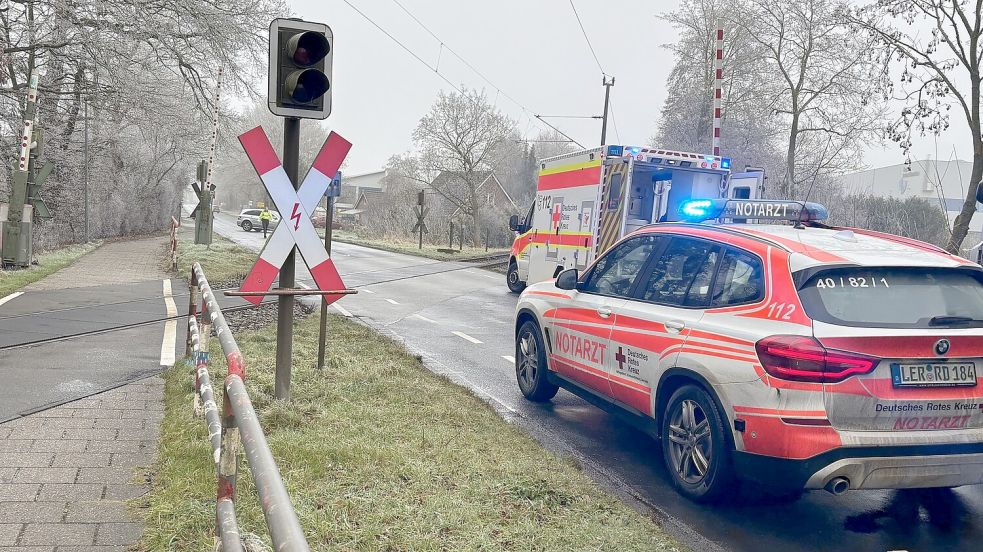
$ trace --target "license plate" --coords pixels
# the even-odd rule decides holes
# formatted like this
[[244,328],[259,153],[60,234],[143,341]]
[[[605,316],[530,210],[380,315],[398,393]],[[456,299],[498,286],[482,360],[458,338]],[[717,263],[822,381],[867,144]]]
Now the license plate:
[[898,387],[938,387],[961,386],[975,386],[977,382],[977,375],[975,363],[971,362],[964,362],[960,363],[895,363],[891,364],[893,386]]

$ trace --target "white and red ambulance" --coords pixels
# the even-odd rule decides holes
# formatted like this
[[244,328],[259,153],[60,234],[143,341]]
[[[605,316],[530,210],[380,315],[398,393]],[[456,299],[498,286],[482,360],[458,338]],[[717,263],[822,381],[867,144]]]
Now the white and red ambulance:
[[588,267],[566,269],[553,280],[531,285],[519,297],[515,321],[516,375],[520,390],[530,401],[549,401],[561,387],[634,423],[660,440],[668,475],[682,495],[707,501],[729,491],[735,477],[792,489],[826,489],[836,495],[850,489],[952,487],[983,482],[983,267],[932,245],[893,235],[824,225],[825,208],[815,204],[784,201],[712,199],[681,203],[679,216],[713,223],[671,222],[644,226],[615,244]]
[[731,175],[730,158],[633,146],[609,145],[545,159],[540,162],[536,199],[524,217],[512,216],[509,227],[519,234],[513,242],[506,282],[513,292],[520,292],[525,285],[555,277],[559,271],[568,268],[583,268],[623,236],[652,222],[677,220],[678,207],[683,201],[696,197],[755,199],[761,197],[764,172],[750,170],[745,173]]

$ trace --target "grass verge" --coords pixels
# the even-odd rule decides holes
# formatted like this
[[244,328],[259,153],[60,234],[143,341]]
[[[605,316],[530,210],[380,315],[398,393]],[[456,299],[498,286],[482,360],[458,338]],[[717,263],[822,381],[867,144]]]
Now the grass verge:
[[257,258],[256,252],[213,233],[212,245],[194,245],[193,222],[191,231],[181,231],[178,236],[177,263],[180,275],[187,278],[190,273],[190,268],[195,261],[200,263],[209,281],[216,284],[231,281],[245,276]]
[[[247,361],[247,387],[313,550],[675,550],[681,547],[654,523],[603,491],[571,462],[546,451],[522,431],[502,420],[488,405],[465,389],[433,374],[396,343],[364,327],[333,315],[329,320],[330,345],[324,371],[314,369],[318,318],[315,314],[295,327],[292,401],[273,400],[274,332],[269,328],[236,336]],[[142,499],[146,528],[140,546],[147,550],[202,550],[212,548],[216,480],[203,420],[192,417],[192,378],[180,363],[166,373],[166,406],[151,493]],[[241,531],[261,535],[268,545],[267,533],[250,476],[243,461],[240,468],[237,508]],[[212,339],[213,381],[220,382],[226,368],[216,341]]]
[[[413,240],[366,238],[351,232],[335,230],[332,237],[334,241],[353,244],[398,253],[423,257],[442,261],[455,260],[466,260],[509,252],[508,248],[490,248],[486,252],[484,247],[474,247],[466,246],[459,252],[455,243],[454,254],[437,250],[445,247],[424,243],[420,250],[418,241]],[[318,231],[323,239],[323,230]]]
[[76,244],[42,253],[38,257],[38,264],[25,269],[11,270],[0,270],[0,298],[12,293],[25,286],[42,279],[70,265],[86,254],[97,248],[103,242],[92,242],[85,244]]

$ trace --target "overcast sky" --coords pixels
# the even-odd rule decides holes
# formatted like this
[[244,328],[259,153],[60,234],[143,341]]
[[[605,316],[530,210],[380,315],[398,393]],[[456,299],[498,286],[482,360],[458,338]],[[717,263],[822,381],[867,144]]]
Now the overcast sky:
[[[568,1],[564,0],[348,0],[432,67],[439,63],[439,71],[453,84],[484,89],[501,110],[520,121],[520,128],[530,137],[542,126],[531,115],[596,115],[602,112],[603,92],[600,73]],[[440,89],[450,90],[448,83],[341,0],[291,0],[291,6],[297,17],[330,25],[335,36],[332,113],[324,124],[354,142],[347,168],[349,175],[380,169],[389,157],[411,147],[411,134],[420,117],[426,113]],[[676,41],[676,31],[658,15],[679,5],[677,0],[652,0],[623,3],[574,0],[603,70],[617,78],[612,93],[615,118],[608,130],[609,143],[645,145],[654,131],[665,95],[665,82],[673,61],[662,45]],[[915,157],[950,158],[954,142],[960,158],[971,158],[963,137],[966,125],[954,117],[950,134],[939,139],[929,138],[916,141]],[[600,122],[592,120],[549,119],[559,128],[590,148],[599,144]],[[864,163],[871,168],[903,161],[897,145],[873,146]],[[440,45],[440,41],[469,62],[492,83],[487,82]],[[434,38],[397,5],[398,1],[441,40]]]

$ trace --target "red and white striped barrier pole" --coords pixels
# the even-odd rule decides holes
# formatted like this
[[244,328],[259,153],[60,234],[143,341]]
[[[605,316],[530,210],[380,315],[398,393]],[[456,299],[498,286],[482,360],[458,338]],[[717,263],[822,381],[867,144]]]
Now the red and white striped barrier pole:
[[724,31],[722,21],[718,19],[715,32],[716,45],[713,65],[714,71],[713,118],[712,152],[714,156],[720,156],[721,118],[723,74],[723,47]]

